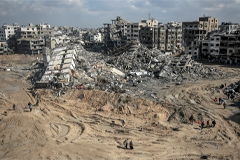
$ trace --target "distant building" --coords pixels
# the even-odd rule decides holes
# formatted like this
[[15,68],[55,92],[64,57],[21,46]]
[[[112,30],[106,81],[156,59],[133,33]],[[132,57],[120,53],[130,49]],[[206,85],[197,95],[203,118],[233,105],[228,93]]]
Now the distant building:
[[139,31],[140,31],[142,27],[157,27],[158,21],[153,19],[151,20],[142,20],[141,23],[128,23],[127,26],[127,40],[132,41],[141,39],[140,38],[140,36]]
[[97,33],[95,34],[91,34],[89,38],[91,39],[88,41],[93,42],[101,42],[102,40],[102,38],[101,33]]
[[167,25],[159,24],[159,29],[158,27],[159,31],[158,30],[159,34],[158,39],[159,39],[158,44],[158,48],[162,51],[166,51],[166,47],[168,38],[167,34],[168,36],[167,30],[167,28],[168,30]]
[[23,26],[19,27],[17,31],[16,32],[16,39],[27,38],[34,38],[38,37],[38,32],[37,27],[31,25],[31,23],[27,26]]
[[228,22],[222,22],[221,26],[220,24],[219,27],[219,31],[223,33],[227,33],[230,34],[231,32],[236,31],[240,29],[240,24],[236,23]]
[[43,47],[45,46],[45,42],[44,39],[40,38],[21,38],[23,39],[18,39],[17,42],[18,49],[18,53],[23,54],[42,54],[43,52]]
[[13,26],[8,25],[4,24],[0,29],[0,42],[7,42],[10,37],[11,39],[11,36],[15,35],[16,31],[19,27],[17,23],[14,23]]
[[148,26],[148,25],[144,27],[141,27],[139,34],[140,34],[140,42],[146,46],[147,47],[151,49],[152,48],[157,48],[158,46],[158,27],[156,26]]
[[144,26],[144,24],[140,23],[128,23],[127,26],[127,40],[129,41],[133,41],[138,40],[140,39],[139,32],[142,26]]
[[200,56],[207,58],[213,56],[211,57],[216,57],[218,58],[220,54],[220,44],[221,36],[217,34],[213,34],[215,35],[210,36],[212,37],[206,38],[203,40],[202,41],[202,55]]
[[0,42],[0,55],[5,54],[7,54],[8,50],[8,46],[6,42]]
[[150,19],[152,20],[142,20],[141,23],[131,23],[127,24],[127,40],[130,41],[134,41],[138,40],[147,47],[151,49],[152,48],[157,48],[164,52],[168,51],[173,52],[181,52],[182,50],[182,23],[172,21],[167,24],[163,25],[162,23],[158,23],[158,21],[154,19]]
[[103,40],[107,47],[109,48],[120,47],[120,46],[125,44],[127,39],[127,24],[132,22],[124,20],[119,16],[117,16],[117,18],[113,20],[112,19],[112,24],[110,23],[104,23],[104,38]]
[[202,42],[202,57],[205,58],[211,59],[215,58],[217,61],[222,60],[227,60],[231,63],[240,63],[240,29],[235,28],[235,29],[226,27],[229,29],[225,30],[225,29],[220,32],[215,32],[211,34],[205,39]]
[[183,43],[182,43],[185,48],[185,53],[187,54],[191,54],[193,58],[199,58],[200,54],[201,46],[201,41],[210,33],[215,30],[218,30],[218,18],[204,17],[199,17],[199,21],[185,22],[182,23],[182,27],[183,31],[182,30]]
[[177,22],[173,21],[171,22],[170,22],[165,26],[167,26],[166,37],[166,42],[165,51],[173,52],[174,53],[178,52],[179,54],[182,50],[182,23]]

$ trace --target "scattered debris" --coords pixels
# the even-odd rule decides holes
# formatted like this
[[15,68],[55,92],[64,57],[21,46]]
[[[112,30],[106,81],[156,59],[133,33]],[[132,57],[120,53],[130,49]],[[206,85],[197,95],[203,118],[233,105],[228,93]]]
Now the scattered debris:
[[[34,72],[27,76],[24,76],[33,84],[35,88],[54,88],[56,89],[61,88],[84,89],[98,89],[104,91],[115,93],[125,93],[133,95],[133,96],[146,95],[156,100],[158,99],[157,94],[154,93],[155,88],[161,84],[168,83],[172,83],[179,84],[194,81],[203,78],[220,78],[225,74],[221,71],[214,68],[205,67],[201,64],[192,60],[191,55],[184,55],[180,57],[171,57],[163,53],[157,49],[150,50],[138,42],[130,42],[130,43],[111,53],[111,56],[87,51],[79,44],[60,48],[55,48],[54,50],[50,51],[45,50],[44,55],[45,56],[44,61],[36,61],[31,68],[34,68]],[[148,85],[148,89],[144,89],[147,87]]]

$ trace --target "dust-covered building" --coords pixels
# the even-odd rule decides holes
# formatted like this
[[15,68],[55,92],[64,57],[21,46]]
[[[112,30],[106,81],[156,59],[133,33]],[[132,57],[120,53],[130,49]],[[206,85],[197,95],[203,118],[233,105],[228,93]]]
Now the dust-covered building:
[[199,17],[199,21],[185,22],[182,23],[182,31],[183,43],[182,43],[185,48],[185,52],[186,54],[190,54],[194,57],[192,58],[199,58],[200,54],[201,46],[201,41],[209,34],[214,30],[218,30],[218,18],[205,17],[205,16],[203,17]]
[[211,34],[206,38],[202,41],[202,56],[203,58],[207,58],[212,61],[223,62],[227,62],[231,64],[236,64],[240,62],[240,29],[231,29],[229,30],[224,30],[221,32],[215,32]]
[[18,52],[20,54],[42,54],[43,52],[43,48],[45,45],[45,40],[42,38],[22,38],[17,40]]
[[127,36],[127,24],[132,22],[125,20],[124,20],[119,16],[117,16],[117,18],[112,20],[112,23],[104,23],[104,38],[103,40],[107,47],[111,49],[111,48],[118,47],[119,47],[126,44]]

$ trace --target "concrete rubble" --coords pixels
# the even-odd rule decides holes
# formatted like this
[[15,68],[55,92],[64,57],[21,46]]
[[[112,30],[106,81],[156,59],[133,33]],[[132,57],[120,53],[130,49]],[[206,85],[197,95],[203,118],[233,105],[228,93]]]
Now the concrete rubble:
[[240,98],[240,81],[233,83],[224,89],[224,94],[228,96],[229,94],[229,98],[232,99],[236,99]]
[[179,84],[200,79],[201,78],[217,77],[219,78],[225,74],[222,71],[211,68],[205,67],[201,64],[192,60],[190,55],[185,55],[178,57],[174,57],[161,53],[161,51],[157,49],[150,50],[138,42],[131,42],[126,45],[112,52],[111,56],[93,52],[88,52],[79,44],[74,44],[49,51],[45,51],[43,63],[44,63],[44,67],[33,74],[31,74],[36,76],[32,78],[36,88],[65,88],[88,89],[97,89],[110,92],[121,93],[126,93],[135,96],[145,95],[154,100],[158,99],[156,91],[156,87],[163,84],[174,83]]

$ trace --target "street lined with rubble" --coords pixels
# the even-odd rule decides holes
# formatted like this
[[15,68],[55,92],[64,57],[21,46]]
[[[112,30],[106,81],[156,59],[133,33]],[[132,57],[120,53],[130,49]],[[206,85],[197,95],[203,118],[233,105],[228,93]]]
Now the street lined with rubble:
[[[239,68],[234,66],[214,64],[203,61],[196,62],[184,55],[179,57],[162,55],[153,50],[148,50],[136,45],[130,47],[123,52],[118,51],[116,58],[89,52],[80,49],[78,53],[77,66],[70,83],[63,88],[34,88],[31,80],[42,72],[41,56],[9,55],[1,55],[0,70],[0,102],[1,110],[0,125],[1,129],[0,136],[0,159],[41,159],[165,159],[239,159],[240,136],[239,118],[238,85],[239,76]],[[199,123],[190,124],[189,117],[193,114],[194,119],[206,122],[216,120],[216,126],[201,130]],[[125,149],[122,142],[127,138],[133,141],[134,150]],[[214,100],[215,97],[221,97],[226,100],[228,105],[225,109]],[[28,102],[35,104],[38,98],[40,106],[33,106],[32,113],[27,106]],[[228,99],[226,93],[235,88],[234,99]],[[226,87],[219,87],[226,82]],[[17,107],[13,110],[14,103]]]

